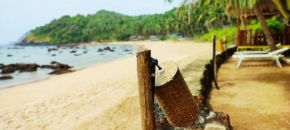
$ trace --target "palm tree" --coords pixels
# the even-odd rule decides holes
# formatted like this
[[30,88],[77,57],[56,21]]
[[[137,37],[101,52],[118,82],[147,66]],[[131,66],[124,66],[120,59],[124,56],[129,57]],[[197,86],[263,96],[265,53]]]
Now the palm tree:
[[290,26],[290,10],[289,12],[290,8],[290,1],[288,0],[274,0],[272,1],[276,4],[277,8],[278,8],[285,19],[284,22],[285,25]]
[[[270,51],[272,51],[276,50],[276,48],[273,37],[272,36],[269,28],[267,25],[261,9],[259,5],[266,1],[272,1],[270,0],[184,0],[183,3],[189,6],[189,10],[188,12],[190,13],[192,8],[191,8],[193,4],[197,4],[198,3],[202,5],[203,6],[206,4],[213,4],[220,5],[224,7],[228,7],[230,6],[236,10],[238,14],[243,10],[252,9],[253,9],[257,17],[257,18],[261,25],[263,29],[263,31],[268,41],[268,46],[269,44]],[[167,0],[168,2],[172,2],[174,0]]]

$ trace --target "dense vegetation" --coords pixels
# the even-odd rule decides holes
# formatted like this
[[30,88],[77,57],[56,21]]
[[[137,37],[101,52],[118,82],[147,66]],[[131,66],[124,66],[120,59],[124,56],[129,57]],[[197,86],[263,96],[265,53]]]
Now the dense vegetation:
[[184,36],[192,38],[194,35],[203,34],[210,31],[214,28],[219,28],[227,26],[231,24],[231,20],[227,18],[225,13],[222,8],[208,5],[208,8],[195,8],[192,12],[190,17],[192,19],[190,23],[188,23],[188,17],[186,9],[180,10],[173,9],[163,14],[146,15],[134,16],[128,16],[113,12],[102,10],[92,15],[82,16],[84,15],[70,16],[64,16],[58,19],[52,21],[44,26],[38,27],[31,31],[31,34],[26,37],[26,43],[31,41],[36,42],[65,43],[73,43],[93,41],[105,42],[106,41],[120,41],[129,40],[130,36],[136,35],[143,36],[147,38],[151,35],[167,36],[173,33],[178,33]]

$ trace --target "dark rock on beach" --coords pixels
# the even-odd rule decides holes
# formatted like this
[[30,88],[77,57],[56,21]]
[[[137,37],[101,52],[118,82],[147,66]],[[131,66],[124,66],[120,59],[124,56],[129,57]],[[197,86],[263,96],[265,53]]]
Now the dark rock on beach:
[[62,74],[74,72],[74,70],[58,69],[60,70],[56,70],[48,74],[52,75],[54,74],[57,75],[61,75]]
[[114,52],[114,50],[109,47],[105,47],[103,50]]
[[14,55],[8,54],[7,57],[12,57]]
[[0,69],[2,69],[6,66],[4,64],[0,64]]
[[2,70],[1,74],[5,74],[14,73],[16,69],[15,67],[4,67]]
[[75,50],[73,50],[69,53],[76,53],[78,51]]
[[53,65],[42,65],[41,68],[45,68],[56,69],[54,70],[59,69],[68,69],[72,68],[72,67],[66,64],[59,63],[55,61],[52,61],[51,64]]
[[3,68],[1,73],[4,74],[13,73],[17,70],[19,70],[21,72],[29,72],[36,71],[39,66],[40,65],[34,64],[26,64],[20,63],[18,64],[11,64],[6,66],[2,66]]
[[103,49],[98,49],[97,52],[103,52]]
[[73,54],[76,56],[81,56],[83,54]]
[[42,65],[41,68],[45,68],[54,69],[58,69],[58,66],[54,65]]
[[49,47],[48,52],[54,51],[58,51],[58,48],[50,48]]
[[51,56],[56,56],[56,54],[52,54]]
[[52,60],[51,64],[57,64],[59,62],[53,61]]
[[123,51],[128,52],[132,50],[130,50],[126,49]]
[[16,68],[21,71],[19,72],[30,72],[37,71],[37,68],[41,66],[38,65],[36,64],[24,64],[23,63],[22,68]]
[[13,77],[9,76],[0,76],[0,80],[6,80],[13,79]]

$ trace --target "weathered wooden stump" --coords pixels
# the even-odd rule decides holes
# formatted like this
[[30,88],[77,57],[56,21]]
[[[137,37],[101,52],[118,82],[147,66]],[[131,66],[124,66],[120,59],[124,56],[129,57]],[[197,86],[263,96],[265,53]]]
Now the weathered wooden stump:
[[179,70],[178,66],[173,62],[165,62],[160,64],[160,65],[164,70],[164,72],[160,73],[156,73],[156,79],[155,98],[168,120],[170,124],[174,126],[183,127],[188,126],[194,123],[199,113],[199,108],[197,103],[194,99],[182,75]]

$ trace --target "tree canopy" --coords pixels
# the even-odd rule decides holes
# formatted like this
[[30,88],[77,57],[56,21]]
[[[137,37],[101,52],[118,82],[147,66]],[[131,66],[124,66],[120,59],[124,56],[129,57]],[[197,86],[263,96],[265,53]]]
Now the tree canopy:
[[[148,37],[151,35],[156,35],[165,36],[174,33],[178,33],[191,38],[194,34],[199,33],[208,32],[211,28],[224,26],[224,24],[228,24],[229,22],[225,14],[220,7],[215,7],[211,5],[208,5],[208,8],[195,8],[191,14],[192,21],[188,25],[188,16],[186,11],[176,11],[176,8],[162,14],[145,15],[133,16],[129,16],[110,11],[102,10],[96,13],[85,16],[81,15],[71,16],[66,15],[58,19],[53,20],[49,23],[43,26],[35,28],[31,32],[31,34],[26,37],[25,42],[38,42],[61,43],[73,43],[95,41],[103,42],[110,41],[122,41],[129,40],[130,36],[137,35]],[[207,19],[199,16],[208,16]],[[209,16],[212,20],[207,20]]]

